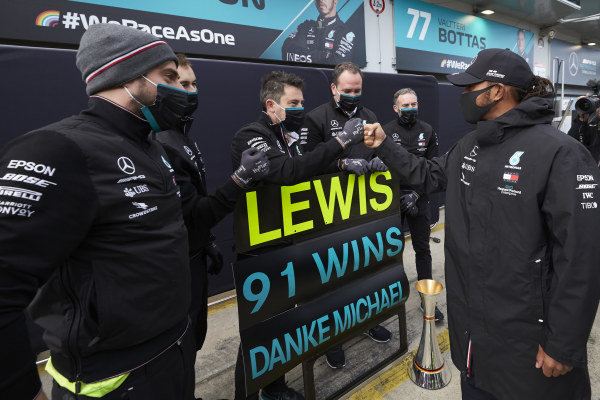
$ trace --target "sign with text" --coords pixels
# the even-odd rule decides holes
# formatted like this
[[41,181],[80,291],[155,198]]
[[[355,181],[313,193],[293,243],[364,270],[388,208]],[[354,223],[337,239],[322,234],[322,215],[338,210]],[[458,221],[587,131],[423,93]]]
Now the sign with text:
[[75,45],[90,25],[101,22],[125,25],[151,33],[169,43],[175,51],[196,55],[206,55],[253,59],[266,59],[305,63],[334,65],[342,61],[352,61],[362,66],[366,65],[364,17],[364,0],[348,0],[343,3],[317,4],[312,0],[182,0],[175,2],[167,2],[160,0],[130,0],[126,2],[118,0],[23,0],[4,3],[2,8],[5,21],[0,27],[0,39],[22,40]]
[[399,208],[399,198],[397,194],[397,183],[393,180],[390,172],[359,176],[353,174],[327,175],[291,186],[265,186],[256,191],[250,191],[238,202],[234,215],[236,251],[243,253],[269,245],[280,243],[290,243],[310,236],[317,232],[322,235],[324,229],[333,230],[379,218],[396,213]]
[[442,73],[464,72],[478,52],[487,48],[507,48],[522,56],[532,66],[533,56],[534,36],[531,32],[437,6],[417,0],[394,1],[396,57],[396,69]]
[[[598,67],[600,64],[600,51],[588,48],[579,44],[575,44],[553,39],[550,44],[551,55],[551,59],[557,58],[564,60],[563,69],[564,67],[565,84],[585,86],[589,80],[596,80],[600,78]],[[562,71],[558,78],[558,83],[562,82]]]
[[388,172],[362,176],[340,174],[323,176],[292,186],[265,186],[247,194],[238,202],[234,222],[237,243],[247,249],[234,265],[234,276],[238,302],[239,325],[248,393],[254,392],[277,378],[296,365],[366,327],[375,318],[384,318],[397,312],[409,293],[408,281],[402,266],[404,239],[396,183]]

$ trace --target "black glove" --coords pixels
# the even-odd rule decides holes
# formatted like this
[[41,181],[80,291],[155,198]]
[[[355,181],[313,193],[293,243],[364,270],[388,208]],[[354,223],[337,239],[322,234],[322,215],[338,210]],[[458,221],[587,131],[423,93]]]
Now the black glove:
[[245,188],[251,185],[255,181],[259,180],[267,175],[269,171],[269,166],[270,164],[268,158],[264,152],[253,147],[242,152],[241,162],[239,167],[232,176],[238,185]]
[[343,144],[344,147],[362,142],[364,138],[364,130],[363,121],[359,118],[353,118],[346,122],[344,126],[343,131],[338,134],[337,137]]
[[205,248],[207,259],[207,273],[214,275],[218,275],[223,267],[223,256],[218,247],[213,241],[207,246]]
[[388,171],[388,167],[381,161],[379,157],[375,157],[369,162],[368,167],[371,172],[383,172]]
[[347,159],[349,158],[340,160],[339,165],[341,170],[350,172],[360,176],[368,172],[369,170],[369,164],[366,160],[362,159]]
[[416,205],[417,200],[419,199],[419,195],[413,191],[411,191],[406,194],[402,195],[400,199],[401,205],[401,211],[406,214],[410,216],[416,216],[418,213],[418,208]]

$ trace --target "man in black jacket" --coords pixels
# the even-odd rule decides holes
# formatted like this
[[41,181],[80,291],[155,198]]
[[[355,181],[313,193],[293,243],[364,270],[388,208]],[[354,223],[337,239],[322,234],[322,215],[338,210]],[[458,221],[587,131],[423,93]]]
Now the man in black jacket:
[[568,134],[581,143],[589,150],[598,165],[600,165],[600,132],[598,122],[600,115],[600,108],[594,111],[591,115],[583,113],[577,112],[577,115],[572,117],[572,124]]
[[[418,100],[416,92],[410,88],[404,88],[397,91],[394,95],[394,110],[399,116],[383,127],[384,131],[392,138],[395,143],[402,146],[408,151],[416,156],[431,159],[438,156],[438,140],[437,135],[431,126],[418,118]],[[401,204],[402,216],[407,222],[410,230],[412,245],[414,249],[418,280],[427,279],[432,279],[432,261],[429,243],[430,239],[430,212],[428,195],[417,187],[401,186]],[[436,305],[435,314],[435,320],[440,321],[444,319],[444,315]]]
[[[298,142],[299,136],[297,132],[304,122],[303,94],[304,81],[296,75],[279,71],[275,71],[264,76],[261,83],[260,98],[263,111],[258,121],[244,126],[235,134],[231,147],[231,156],[233,168],[238,168],[242,151],[253,148],[258,149],[266,154],[270,162],[270,172],[262,181],[278,185],[291,185],[324,173],[325,168],[348,147],[362,141],[363,133],[363,122],[356,118],[348,120],[335,139],[318,145],[309,153],[305,154]],[[262,389],[260,393],[261,400],[303,400],[303,395],[286,386],[284,375],[282,377]],[[256,394],[245,394],[244,372],[241,348],[240,348],[235,372],[236,400],[257,398]],[[248,255],[237,254],[240,259]]]
[[412,184],[424,186],[426,192],[446,190],[446,231],[445,255],[449,326],[452,358],[462,375],[463,399],[565,399],[582,400],[591,398],[587,362],[586,345],[598,306],[600,279],[598,235],[600,220],[598,209],[600,173],[587,149],[549,125],[553,117],[553,96],[548,96],[550,81],[534,76],[525,60],[508,50],[487,49],[480,52],[466,72],[447,76],[452,83],[466,87],[460,99],[463,115],[468,122],[477,123],[477,129],[464,137],[443,156],[429,160],[412,155],[389,139],[379,125],[365,126],[365,144],[373,148],[386,164]]
[[[45,368],[54,379],[52,398],[64,400],[84,398],[122,399],[127,398],[194,399],[193,337],[188,334],[190,293],[187,236],[181,212],[180,194],[167,155],[159,144],[148,139],[151,127],[173,127],[187,104],[177,79],[177,58],[168,45],[150,34],[120,25],[98,24],[90,26],[82,38],[76,60],[90,95],[89,108],[77,115],[21,136],[5,146],[0,154],[0,240],[4,247],[0,254],[0,267],[3,271],[0,287],[0,358],[7,360],[0,369],[0,399],[45,399],[25,329],[23,311],[27,305],[33,318],[45,331],[44,338],[52,354]],[[261,171],[269,167],[258,155]],[[241,179],[248,181],[247,171],[239,170]],[[258,169],[255,162],[246,166]]]
[[206,337],[207,323],[208,273],[215,275],[221,271],[223,264],[223,257],[215,243],[215,238],[209,230],[233,210],[239,197],[245,190],[230,179],[213,194],[208,193],[206,185],[206,170],[204,160],[198,145],[189,133],[193,120],[191,116],[197,105],[197,85],[195,73],[184,54],[177,54],[179,63],[178,68],[179,82],[194,100],[192,108],[187,111],[188,118],[174,129],[156,132],[155,137],[162,145],[169,157],[182,196],[183,217],[188,233],[192,295],[190,312],[195,334],[196,350],[200,350]]
[[[319,106],[308,113],[300,133],[301,144],[307,152],[311,152],[323,143],[331,142],[343,129],[345,123],[352,118],[358,118],[366,123],[373,123],[377,121],[376,114],[359,103],[362,95],[363,73],[358,66],[350,62],[344,62],[339,64],[334,68],[330,88],[332,96],[330,101]],[[370,171],[386,171],[387,167],[374,154],[373,150],[366,148],[362,142],[351,146],[338,156],[336,160],[328,165],[327,169],[329,173],[344,171],[358,175],[362,175]],[[346,360],[342,345],[330,350],[326,354],[326,359],[329,366],[334,369],[344,368]],[[391,338],[391,332],[379,325],[365,332],[371,339],[380,343],[388,342]]]
[[296,30],[292,32],[282,45],[282,60],[287,61],[321,64],[335,64],[345,61],[352,61],[354,53],[354,43],[356,35],[341,20],[336,10],[338,0],[314,0],[319,14],[318,20],[306,20],[298,26]]

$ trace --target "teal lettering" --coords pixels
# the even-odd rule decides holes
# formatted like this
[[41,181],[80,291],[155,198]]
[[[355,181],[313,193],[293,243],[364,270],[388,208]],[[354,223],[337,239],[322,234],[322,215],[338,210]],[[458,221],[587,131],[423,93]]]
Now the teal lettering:
[[364,298],[360,298],[356,303],[357,317],[357,322],[360,323],[364,322],[367,319],[368,315],[365,311],[365,317],[363,318],[361,318],[360,313],[360,307],[362,303],[365,306],[367,306],[367,302]]
[[[398,293],[394,291],[394,289],[398,284],[399,283],[396,283],[389,285],[390,297],[390,305],[393,306],[399,303],[399,295]],[[398,300],[393,300],[396,298]]]
[[[258,346],[258,347],[251,349],[249,353],[251,361],[252,379],[255,379],[260,376],[266,372],[269,365],[269,353],[264,346]],[[256,357],[257,353],[261,353],[265,359],[264,363],[264,367],[259,371],[257,369],[257,362]]]
[[393,233],[397,236],[401,236],[401,232],[398,228],[394,227],[392,227],[387,230],[386,235],[386,239],[389,245],[394,246],[396,246],[396,250],[392,251],[392,249],[388,249],[387,252],[388,257],[392,257],[396,255],[401,251],[403,244],[401,239],[391,237]]
[[302,342],[303,344],[302,337],[301,329],[300,327],[296,329],[296,336],[295,341],[289,332],[284,335],[284,340],[286,349],[287,359],[291,359],[291,350],[292,348],[299,357],[303,353],[302,348]]
[[334,310],[333,314],[335,325],[335,336],[336,336],[348,329],[354,326],[353,319],[354,321],[354,312],[351,308],[349,304],[344,307],[344,318],[342,324],[342,319],[338,310]]
[[381,305],[380,310],[382,310],[386,308],[390,308],[390,304],[389,299],[387,292],[384,287],[384,289],[381,290]]
[[320,274],[322,284],[328,283],[331,278],[332,270],[332,266],[334,266],[335,264],[336,272],[338,278],[344,276],[346,270],[348,259],[348,243],[343,243],[343,259],[341,265],[336,252],[334,248],[329,248],[328,251],[327,271],[325,271],[325,268],[320,256],[317,252],[313,253],[312,255]]
[[377,249],[373,244],[371,240],[366,236],[362,238],[365,255],[364,267],[369,266],[370,258],[370,253],[373,252],[377,261],[379,262],[383,259],[384,249],[382,236],[380,231],[376,235],[378,243]]
[[380,310],[380,307],[379,296],[377,292],[374,293],[375,298],[375,302],[371,303],[371,296],[367,296],[368,308],[369,309],[368,318],[371,318],[372,314],[372,313],[375,309],[375,315],[379,314]]
[[354,271],[357,271],[359,267],[359,263],[360,259],[358,245],[356,240],[352,240],[351,242],[353,251],[354,261]]
[[326,341],[330,339],[330,337],[329,336],[325,337],[324,334],[325,334],[330,330],[330,326],[323,326],[323,323],[329,320],[329,316],[325,315],[317,320],[317,322],[319,330],[319,344],[323,344]]
[[314,347],[318,347],[318,342],[313,338],[314,330],[316,325],[316,321],[313,320],[311,323],[311,327],[309,332],[307,331],[307,327],[308,326],[304,325],[302,327],[304,338],[304,352],[307,352],[309,347],[309,341],[310,343]]
[[282,365],[286,363],[286,359],[283,353],[283,351],[279,342],[278,339],[273,339],[272,343],[271,356],[270,362],[269,365],[269,371],[272,371],[276,362],[280,362]]

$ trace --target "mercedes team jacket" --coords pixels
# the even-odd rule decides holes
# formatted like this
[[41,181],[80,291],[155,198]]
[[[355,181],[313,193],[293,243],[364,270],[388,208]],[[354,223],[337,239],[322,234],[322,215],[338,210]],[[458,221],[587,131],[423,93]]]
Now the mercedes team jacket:
[[19,137],[5,146],[0,153],[0,306],[0,399],[32,399],[39,389],[40,385],[25,326],[23,310],[31,303],[29,310],[35,322],[45,329],[44,338],[50,349],[54,367],[69,380],[91,383],[127,372],[150,360],[177,340],[186,331],[190,294],[187,236],[181,212],[181,199],[167,156],[159,144],[148,139],[150,129],[146,122],[104,98],[91,97],[89,110]]
[[[423,183],[428,192],[446,190],[445,261],[449,325],[452,359],[459,370],[466,371],[469,346],[471,341],[471,372],[476,386],[491,393],[500,400],[526,399],[531,400],[590,399],[586,346],[600,298],[600,212],[598,208],[600,172],[590,154],[583,146],[549,125],[553,116],[552,99],[537,97],[525,101],[495,120],[479,122],[476,131],[469,133],[443,156],[429,160],[411,155],[388,137],[375,152],[392,169],[416,185]],[[540,345],[549,356],[562,363],[575,367],[569,374],[555,378],[546,378],[540,369],[535,369],[536,357]]]

